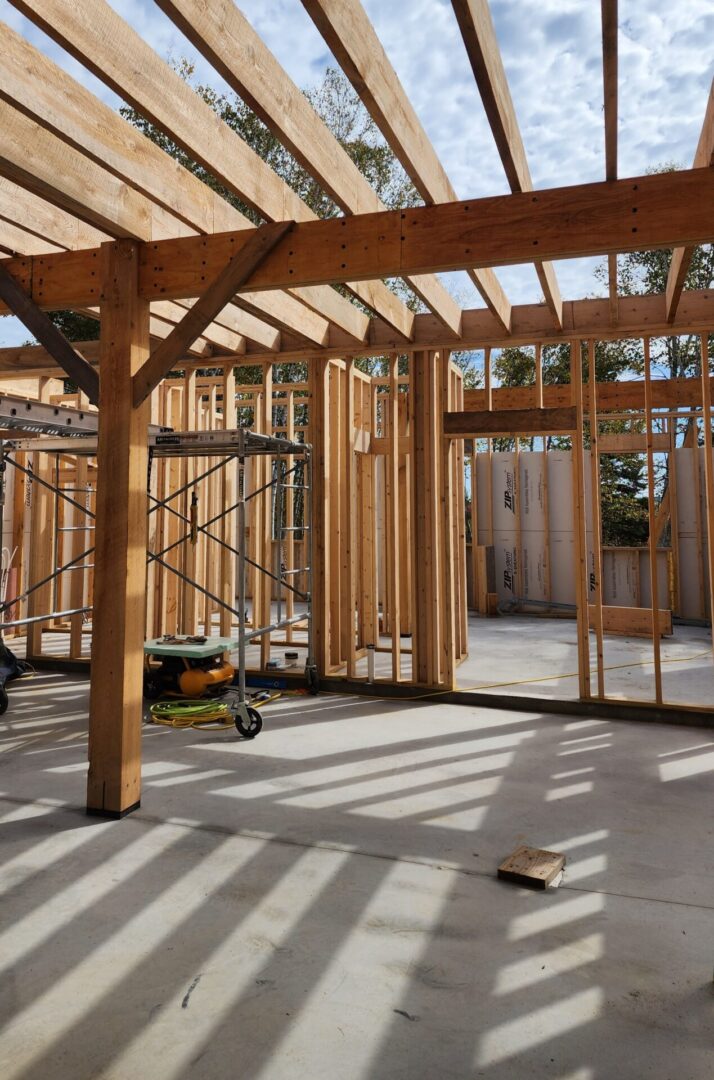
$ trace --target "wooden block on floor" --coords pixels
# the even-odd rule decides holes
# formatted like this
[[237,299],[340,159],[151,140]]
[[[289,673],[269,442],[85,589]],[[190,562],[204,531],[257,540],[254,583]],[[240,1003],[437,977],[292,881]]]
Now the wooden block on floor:
[[520,846],[498,866],[498,877],[519,884],[536,888],[545,889],[557,876],[562,870],[565,864],[565,855],[550,851]]

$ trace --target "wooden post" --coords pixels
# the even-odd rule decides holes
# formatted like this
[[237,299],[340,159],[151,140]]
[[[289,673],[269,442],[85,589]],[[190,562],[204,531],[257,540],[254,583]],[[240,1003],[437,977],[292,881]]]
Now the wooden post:
[[410,361],[410,417],[413,436],[413,459],[411,501],[412,511],[412,563],[415,575],[412,663],[412,677],[414,682],[431,686],[452,688],[454,667],[453,598],[454,579],[451,568],[447,565],[453,546],[451,507],[452,489],[448,468],[449,460],[443,435],[443,414],[449,362],[448,354],[415,352]]
[[342,483],[344,452],[340,436],[343,393],[343,370],[338,362],[330,361],[329,396],[326,415],[328,448],[331,460],[328,475],[329,487],[330,521],[329,543],[330,549],[330,573],[327,577],[330,613],[330,670],[334,671],[340,668],[343,659],[341,629],[341,604],[342,584],[340,570],[342,543],[340,508],[345,497]]
[[[488,533],[487,545],[493,546],[494,542],[493,486],[493,440],[488,437],[487,442],[487,507]],[[491,348],[486,348],[484,354],[484,365],[485,409],[492,410],[491,360]]]
[[313,452],[313,474],[312,491],[308,494],[312,499],[313,558],[312,571],[312,611],[315,660],[320,675],[328,675],[330,663],[330,605],[329,601],[330,563],[330,542],[331,510],[329,497],[330,487],[329,408],[330,382],[330,362],[317,356],[310,363],[311,392],[310,407],[310,423]]
[[645,410],[646,416],[646,442],[648,485],[649,555],[650,568],[651,616],[653,651],[655,675],[655,697],[658,704],[663,702],[662,685],[658,581],[655,490],[653,440],[653,410],[651,376],[650,339],[646,336],[644,343]]
[[101,342],[95,573],[89,735],[88,813],[120,818],[140,805],[143,650],[146,595],[147,480],[149,401],[133,407],[132,377],[149,356],[149,305],[138,294],[139,247],[135,241],[123,240],[102,244]]
[[345,391],[342,401],[342,439],[344,459],[344,494],[340,508],[343,539],[342,550],[342,562],[343,584],[341,599],[343,608],[342,613],[343,655],[346,660],[348,678],[356,675],[356,653],[355,630],[356,588],[355,550],[356,530],[356,469],[354,443],[355,433],[355,373],[352,360],[348,358],[344,375]]
[[[30,528],[28,587],[45,578],[54,569],[52,562],[53,541],[54,537],[50,491],[40,483],[32,483],[31,492],[32,510]],[[32,591],[28,599],[27,617],[35,617],[51,610],[52,586],[48,583]],[[43,630],[47,623],[38,622],[27,625],[26,657],[30,661],[41,656],[43,651]],[[52,478],[52,460],[49,454],[42,452],[34,452],[32,466],[35,474],[41,481],[50,482]],[[45,402],[50,401],[50,379],[42,379],[39,384],[39,400]]]
[[584,498],[583,396],[581,342],[576,338],[570,345],[570,370],[572,401],[577,413],[576,430],[572,439],[572,483],[575,551],[574,566],[577,613],[577,628],[579,665],[579,689],[581,698],[590,698],[589,612],[588,603],[587,537]]
[[599,426],[597,408],[597,393],[595,343],[591,338],[588,347],[589,409],[590,439],[591,499],[591,511],[593,546],[593,579],[588,588],[588,606],[590,602],[590,586],[594,592],[594,619],[596,635],[598,696],[602,698],[605,694],[603,625],[603,565],[601,545],[601,505],[599,439]]
[[[436,395],[434,413],[436,425],[437,469],[438,478],[436,487],[439,497],[437,513],[439,520],[436,549],[440,558],[438,585],[438,617],[441,623],[441,646],[438,669],[440,682],[452,689],[454,682],[456,627],[456,594],[458,587],[458,576],[456,565],[459,555],[455,547],[454,527],[456,512],[454,502],[454,460],[456,456],[456,440],[444,438],[443,412],[450,407],[450,380],[451,376],[450,351],[444,350],[436,361],[439,368],[437,383],[442,393]],[[463,500],[463,479],[461,479],[459,497]]]
[[[712,457],[712,409],[708,347],[708,335],[702,334],[700,338],[701,358],[704,453],[705,489],[705,516],[706,520],[709,590],[709,615],[712,631],[712,642],[714,648],[714,461]],[[698,453],[696,445],[692,453]]]
[[676,413],[669,418],[669,430],[670,448],[668,458],[668,482],[670,513],[670,527],[672,568],[671,572],[672,590],[671,606],[674,615],[678,615],[680,611],[681,580],[680,573],[679,519],[677,480],[677,417]]
[[389,416],[388,431],[390,442],[388,455],[385,460],[387,479],[387,489],[389,493],[388,506],[390,518],[388,534],[391,547],[391,579],[388,584],[390,600],[390,624],[392,659],[392,679],[395,683],[401,681],[401,577],[400,564],[401,532],[399,488],[399,417],[398,354],[391,354],[389,361]]

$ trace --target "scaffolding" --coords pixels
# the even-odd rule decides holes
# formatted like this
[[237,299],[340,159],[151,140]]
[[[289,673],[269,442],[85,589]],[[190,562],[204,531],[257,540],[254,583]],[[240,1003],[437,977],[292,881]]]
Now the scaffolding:
[[[307,631],[306,681],[310,690],[318,689],[313,642],[312,597],[313,562],[311,508],[312,453],[310,444],[255,432],[245,428],[211,431],[169,431],[155,428],[150,432],[147,489],[149,517],[163,509],[184,524],[184,532],[159,550],[147,552],[147,567],[154,563],[164,568],[237,620],[238,682],[238,705],[246,705],[246,658],[249,644],[276,631],[304,623]],[[9,465],[54,494],[56,518],[60,498],[94,521],[94,513],[76,499],[56,482],[42,478],[15,458],[18,452],[95,456],[97,452],[96,415],[57,407],[35,408],[33,417],[21,412],[13,426],[25,431],[44,432],[46,437],[0,441],[0,532],[2,528],[6,470]],[[237,562],[237,604],[226,601],[167,561],[169,554],[187,543],[195,543],[199,533],[233,556]],[[56,611],[57,582],[62,574],[90,569],[91,564],[84,561],[94,553],[93,545],[60,566],[55,545],[54,570],[13,597],[0,599],[0,617],[45,585],[53,585],[51,612],[0,623],[0,632],[7,629],[91,612],[92,604]],[[272,520],[278,542],[273,567],[250,557],[247,551],[248,508],[252,500],[266,493],[272,498]],[[197,519],[195,490],[201,482],[219,470],[236,468],[237,498],[201,523]],[[152,462],[162,457],[219,459],[161,498],[151,492]],[[247,615],[247,567],[266,577],[277,591],[277,615],[265,625],[255,625],[255,611],[250,621]],[[283,559],[283,542],[289,532],[306,537],[307,566],[287,566]],[[285,524],[284,495],[288,491],[303,491],[303,521],[299,524]],[[268,480],[249,491],[247,479],[248,460],[261,457],[272,461]],[[236,546],[214,533],[212,528],[235,514],[237,541]],[[298,614],[284,614],[283,595],[287,591],[305,607]],[[193,489],[194,493],[188,517],[172,503]],[[9,427],[5,416],[17,406],[2,399],[0,403],[0,422]],[[298,588],[299,575],[304,575],[305,589]],[[204,626],[204,633],[209,636],[210,626]]]

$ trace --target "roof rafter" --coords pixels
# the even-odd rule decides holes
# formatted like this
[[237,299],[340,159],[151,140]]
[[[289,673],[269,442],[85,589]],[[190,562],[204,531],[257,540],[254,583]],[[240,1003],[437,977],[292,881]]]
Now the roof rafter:
[[[347,153],[244,16],[230,0],[210,0],[198,7],[190,0],[157,0],[158,5],[312,176],[346,214],[380,211],[384,205]],[[439,319],[458,336],[460,332],[461,309],[437,278],[426,275],[408,279],[408,283]]]
[[[639,337],[644,332],[654,337],[668,334],[707,333],[711,326],[711,313],[714,308],[714,291],[686,290],[673,325],[667,324],[664,293],[621,297],[618,326],[612,327],[607,298],[564,301],[564,330],[556,331],[548,310],[543,304],[513,305],[512,335],[508,336],[491,312],[483,308],[464,310],[462,348],[505,347],[509,345],[523,345],[569,343],[573,338],[594,339],[601,341]],[[313,346],[296,348],[285,342],[280,352],[215,357],[215,367],[231,363],[249,365],[261,360],[277,363],[310,362],[316,358],[380,355],[393,351],[386,324],[375,322],[375,336],[366,348],[342,344],[319,350]],[[58,371],[40,346],[0,347],[0,372],[19,374],[23,370],[53,374]],[[410,349],[436,350],[449,347],[448,334],[441,323],[430,313],[421,313],[415,318],[415,337]],[[97,361],[99,341],[75,345],[91,363]],[[506,388],[506,396],[534,393],[534,388]],[[204,366],[198,357],[182,359],[180,366]],[[626,383],[608,384],[616,394]],[[165,338],[167,331],[165,327],[160,335]],[[552,388],[545,387],[546,397]],[[672,380],[677,383],[693,380]]]
[[[160,207],[20,112],[0,100],[0,172],[18,185],[74,215],[114,238],[129,237],[146,241],[178,235],[192,235],[191,230],[172,218]],[[270,324],[308,338],[320,345],[324,344],[329,330],[329,321],[288,293],[276,292],[266,297],[235,297],[236,304],[248,307],[253,317],[267,320]],[[341,299],[334,290],[330,290],[330,299]],[[255,229],[244,229],[247,238]],[[361,320],[367,318],[356,311]]]
[[[427,205],[457,200],[457,195],[436,152],[378,38],[369,18],[358,0],[302,0],[304,6],[377,125]],[[510,303],[494,272],[488,267],[466,271],[489,308],[508,331],[510,322]]]
[[[694,248],[690,246],[673,249],[666,287],[667,307],[667,314],[670,321],[674,320],[690,267]],[[694,168],[714,167],[714,78],[710,90],[703,125],[693,163]]]
[[[603,71],[604,124],[605,136],[605,175],[607,180],[616,180],[618,173],[618,0],[601,0]],[[608,290],[613,323],[617,318],[618,299],[617,294],[617,255],[610,253],[608,257]]]
[[[88,0],[69,6],[61,0],[11,0],[12,4],[152,123],[162,130],[229,190],[269,222],[290,219],[298,221],[314,221],[315,215],[299,197],[150,47],[104,0]],[[346,282],[351,291],[407,340],[411,337],[414,315],[381,281],[372,281],[367,288],[359,282]],[[330,303],[334,308],[341,304],[353,306],[336,292]]]
[[[512,192],[529,192],[533,190],[532,179],[489,7],[488,0],[452,0],[452,4],[500,157]],[[539,258],[534,264],[546,302],[558,327],[562,327],[562,301],[554,269],[549,263]]]
[[[36,49],[9,28],[3,28],[4,61],[0,68],[0,98],[14,109],[8,114],[8,131],[19,123],[16,113],[44,128],[81,157],[65,154],[62,160],[77,161],[77,170],[93,177],[98,187],[108,171],[108,182],[116,189],[116,180],[123,181],[146,198],[151,215],[152,238],[255,227],[247,218]],[[368,318],[332,290],[320,289],[300,298],[278,295],[270,299],[261,313],[262,300],[256,304],[256,315],[275,325],[275,312],[280,316],[279,323],[298,333],[303,302],[307,307],[307,327],[315,324],[311,313],[320,307],[314,292],[323,301],[321,319],[328,318],[361,341],[367,334]],[[57,162],[58,148],[46,138],[42,150],[54,153],[49,164]],[[15,162],[21,163],[17,141],[7,151]],[[26,123],[20,128],[23,138],[30,132]],[[83,247],[99,241],[88,238]]]

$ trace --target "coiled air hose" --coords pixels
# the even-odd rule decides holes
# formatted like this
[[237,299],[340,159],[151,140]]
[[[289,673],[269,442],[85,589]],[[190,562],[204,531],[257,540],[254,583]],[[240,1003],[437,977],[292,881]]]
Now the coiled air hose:
[[176,728],[203,728],[211,723],[215,730],[232,727],[234,723],[233,715],[228,703],[202,700],[181,699],[177,700],[155,702],[150,709],[150,714],[154,723]]

